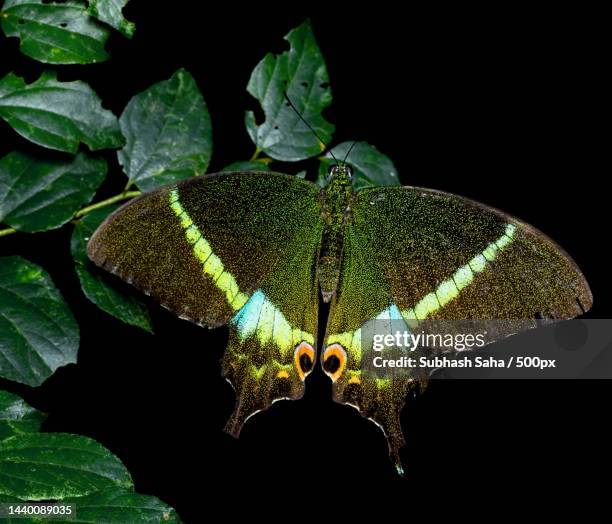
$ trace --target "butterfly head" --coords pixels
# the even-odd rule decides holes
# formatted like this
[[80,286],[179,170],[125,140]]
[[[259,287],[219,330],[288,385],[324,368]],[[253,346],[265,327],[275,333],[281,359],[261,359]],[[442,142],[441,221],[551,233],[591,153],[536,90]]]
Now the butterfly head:
[[351,186],[353,178],[353,169],[346,161],[357,142],[358,141],[354,141],[349,148],[343,160],[339,162],[331,149],[329,153],[335,162],[335,164],[331,165],[328,171],[328,183],[335,183],[337,185],[349,187]]
[[331,165],[328,171],[328,181],[331,182],[333,181],[342,183],[344,185],[349,185],[352,183],[353,175],[353,171],[350,165],[343,162]]

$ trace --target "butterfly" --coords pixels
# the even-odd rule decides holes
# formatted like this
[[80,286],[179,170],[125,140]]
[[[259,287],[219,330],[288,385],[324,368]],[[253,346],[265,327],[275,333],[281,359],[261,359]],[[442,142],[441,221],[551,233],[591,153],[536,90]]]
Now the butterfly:
[[[362,371],[362,328],[372,319],[400,319],[419,322],[434,319],[517,319],[530,328],[536,318],[569,319],[584,313],[593,305],[590,289],[578,267],[559,246],[530,225],[481,203],[440,191],[415,187],[387,186],[352,190],[352,170],[346,162],[332,165],[325,189],[301,178],[274,172],[228,172],[196,177],[146,193],[121,207],[103,222],[88,242],[88,255],[94,263],[124,279],[184,319],[206,327],[229,325],[229,342],[222,361],[222,373],[234,387],[238,401],[225,429],[237,437],[246,419],[281,399],[299,399],[304,394],[305,380],[318,361],[333,383],[333,400],[352,406],[379,426],[387,437],[391,459],[402,473],[399,449],[405,444],[399,418],[408,392],[424,386],[425,378],[415,375],[378,378]],[[319,296],[331,305],[322,345],[317,348]],[[491,341],[510,335],[518,329],[514,322],[497,329]]]

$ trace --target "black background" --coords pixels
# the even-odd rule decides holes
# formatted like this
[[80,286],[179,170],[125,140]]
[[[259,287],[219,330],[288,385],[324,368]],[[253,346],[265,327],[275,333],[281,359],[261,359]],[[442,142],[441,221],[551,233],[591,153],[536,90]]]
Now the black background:
[[[170,5],[131,1],[125,12],[138,26],[133,41],[114,34],[109,44],[112,60],[99,65],[58,67],[60,80],[84,79],[100,94],[105,106],[119,115],[130,97],[184,66],[194,75],[211,112],[215,147],[210,172],[251,156],[254,149],[243,126],[243,112],[258,105],[244,90],[252,69],[265,53],[285,50],[282,36],[309,16],[330,72],[334,101],[325,114],[337,127],[334,143],[354,139],[369,141],[393,159],[405,184],[438,188],[474,198],[526,220],[560,243],[575,258],[591,285],[596,302],[588,318],[608,318],[610,313],[608,276],[609,208],[603,178],[610,175],[598,162],[604,139],[601,133],[599,34],[591,19],[575,12],[474,12],[433,9],[427,12],[349,8],[331,13],[329,5],[299,10],[269,4],[253,7],[229,3],[198,13],[199,2],[174,1]],[[0,387],[20,394],[35,407],[50,413],[44,429],[92,436],[119,456],[131,471],[139,492],[153,494],[174,506],[187,522],[197,522],[196,509],[221,505],[215,493],[286,487],[300,483],[338,481],[349,490],[364,490],[369,484],[396,479],[386,456],[386,442],[377,428],[350,409],[331,402],[329,381],[319,369],[310,376],[304,400],[282,403],[248,421],[238,441],[220,431],[233,407],[233,391],[219,375],[219,361],[227,336],[227,330],[205,331],[153,306],[156,336],[149,336],[102,313],[81,295],[69,254],[70,226],[61,230],[32,236],[18,234],[0,239],[0,253],[22,255],[46,268],[71,305],[82,331],[78,365],[61,369],[42,386],[35,389],[0,380]],[[611,436],[603,421],[610,396],[610,382],[554,381],[433,381],[427,393],[408,403],[402,418],[408,445],[403,451],[409,485],[476,486],[509,486],[516,477],[535,486],[590,474],[603,460],[602,444]],[[12,70],[33,81],[43,66],[19,54],[17,39],[0,39],[0,75]],[[0,154],[30,146],[0,122]],[[111,175],[97,199],[120,192],[125,182],[110,151]],[[313,172],[317,162],[303,163]]]

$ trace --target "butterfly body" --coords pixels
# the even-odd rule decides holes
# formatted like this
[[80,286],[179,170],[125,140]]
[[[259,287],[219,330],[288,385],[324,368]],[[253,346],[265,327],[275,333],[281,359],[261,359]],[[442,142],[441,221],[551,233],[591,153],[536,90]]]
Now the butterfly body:
[[332,168],[328,186],[322,192],[322,218],[324,226],[321,243],[317,275],[319,280],[322,297],[325,302],[329,302],[336,291],[340,274],[340,267],[344,234],[347,220],[347,214],[350,209],[350,201],[353,195],[351,180],[352,176],[349,166],[339,165]]
[[[125,279],[185,319],[209,327],[228,324],[230,335],[221,370],[236,391],[237,403],[225,430],[237,436],[246,419],[281,399],[297,399],[303,395],[306,379],[318,360],[333,383],[333,399],[356,409],[384,430],[395,465],[400,470],[399,449],[404,444],[399,416],[408,392],[427,379],[416,372],[401,376],[372,376],[363,368],[366,353],[365,326],[374,321],[390,334],[398,324],[409,330],[426,326],[429,321],[501,319],[501,324],[489,334],[488,343],[536,325],[535,318],[560,319],[576,317],[591,307],[592,298],[588,285],[577,266],[562,249],[533,227],[483,204],[439,191],[410,187],[376,187],[353,191],[349,170],[336,166],[325,189],[293,176],[269,172],[229,172],[198,177],[159,189],[135,199],[110,215],[89,240],[88,253],[93,262]],[[319,295],[331,304],[322,347],[317,349]]]

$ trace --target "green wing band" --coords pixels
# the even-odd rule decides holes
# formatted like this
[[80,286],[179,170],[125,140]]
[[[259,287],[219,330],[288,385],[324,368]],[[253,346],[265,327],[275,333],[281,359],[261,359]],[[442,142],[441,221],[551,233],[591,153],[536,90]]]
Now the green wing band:
[[180,221],[185,233],[186,240],[192,247],[194,255],[202,265],[203,271],[207,276],[211,278],[214,284],[225,296],[230,306],[234,311],[238,311],[245,305],[249,298],[248,295],[240,291],[235,278],[230,272],[225,269],[222,261],[213,251],[209,243],[202,234],[180,202],[178,189],[175,188],[169,191],[169,198],[170,206]]
[[406,309],[401,311],[402,317],[406,320],[425,320],[430,314],[434,313],[459,296],[460,291],[473,282],[476,274],[484,271],[489,262],[493,261],[513,240],[516,227],[512,224],[507,224],[503,235],[487,246],[482,252],[475,256],[466,264],[462,266],[448,279],[439,284],[436,290],[428,294],[419,301],[414,308]]
[[[425,320],[430,314],[434,313],[459,296],[460,291],[473,282],[476,274],[484,271],[488,263],[492,261],[513,241],[516,228],[513,224],[507,224],[504,232],[499,238],[492,242],[480,253],[475,256],[466,264],[457,269],[450,278],[439,284],[436,290],[426,295],[412,308],[405,309],[400,312],[394,303],[371,320],[395,319],[401,318],[407,322],[406,327],[414,328],[417,321]],[[353,360],[353,369],[360,367],[362,350],[361,343],[362,326],[356,330],[337,334],[330,334],[326,341],[327,345],[338,343],[349,352]]]
[[241,342],[255,334],[259,343],[262,347],[270,341],[274,342],[285,356],[292,349],[302,340],[314,345],[314,336],[291,325],[283,314],[266,296],[260,289],[256,290],[250,297],[245,293],[241,292],[234,276],[224,268],[223,262],[213,251],[209,243],[181,204],[178,190],[174,188],[169,193],[169,200],[170,206],[179,219],[184,230],[187,242],[192,245],[194,255],[202,265],[203,272],[225,296],[231,308],[238,312],[231,322],[236,325],[239,338]]
[[260,345],[264,346],[270,342],[274,342],[284,356],[294,349],[300,342],[305,341],[314,346],[314,339],[313,335],[291,325],[283,314],[268,298],[261,290],[257,290],[243,307],[231,321],[236,327],[239,338],[242,342],[255,335]]

